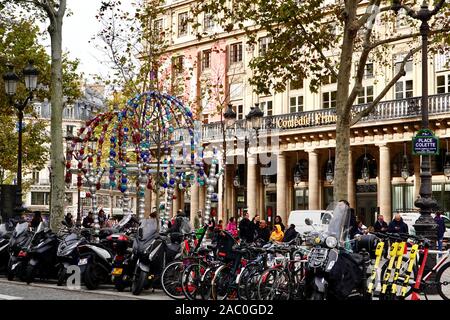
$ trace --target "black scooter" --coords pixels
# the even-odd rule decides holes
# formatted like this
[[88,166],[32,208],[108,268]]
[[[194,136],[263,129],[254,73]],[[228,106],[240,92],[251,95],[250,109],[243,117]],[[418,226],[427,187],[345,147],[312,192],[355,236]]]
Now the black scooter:
[[41,222],[38,227],[34,235],[26,252],[29,260],[25,270],[25,280],[28,284],[34,281],[35,277],[38,276],[42,279],[45,278],[50,278],[56,275],[56,255],[59,242],[57,235],[50,230],[45,224],[44,222]]
[[157,229],[154,224],[149,218],[142,221],[133,244],[133,253],[134,273],[132,281],[131,290],[134,295],[138,295],[142,292],[144,288],[153,287],[154,290],[161,281],[158,281],[167,263],[171,262],[181,254],[181,242],[183,238],[182,233],[170,233],[169,235],[162,233],[158,233]]
[[57,250],[57,258],[58,280],[57,285],[62,286],[68,277],[67,273],[69,266],[74,265],[78,265],[79,259],[79,253],[77,248],[82,245],[87,244],[86,236],[89,236],[89,231],[85,232],[76,228],[69,228],[66,222],[62,220],[62,224],[67,228],[68,234],[62,238]]
[[11,234],[12,236],[13,225],[1,224],[0,227],[0,272],[4,272],[7,270],[7,266],[9,261],[9,245]]
[[7,270],[7,277],[10,282],[17,276],[22,280],[24,280],[24,274],[25,268],[28,262],[27,254],[25,250],[28,246],[33,236],[33,232],[29,230],[28,222],[24,222],[20,223],[17,223],[15,227],[9,242],[9,256],[10,254]]

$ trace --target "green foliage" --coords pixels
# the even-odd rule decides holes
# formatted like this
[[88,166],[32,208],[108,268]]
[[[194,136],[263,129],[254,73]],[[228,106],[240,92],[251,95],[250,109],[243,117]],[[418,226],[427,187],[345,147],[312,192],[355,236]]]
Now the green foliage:
[[[6,64],[10,63],[16,66],[15,71],[22,79],[22,70],[30,60],[34,60],[34,65],[40,72],[38,79],[39,88],[34,94],[34,101],[41,101],[45,98],[49,99],[51,93],[49,89],[51,73],[50,68],[50,59],[43,46],[38,43],[39,31],[33,20],[21,19],[15,20],[11,19],[0,19],[0,73],[4,74],[7,70]],[[5,94],[3,79],[0,79],[0,125],[2,129],[0,133],[0,179],[3,180],[14,175],[17,169],[17,154],[18,136],[16,128],[17,119],[9,98]],[[49,135],[46,131],[47,123],[32,117],[31,119],[24,121],[27,123],[23,132],[23,172],[42,169],[48,160],[48,149],[47,145],[50,141]],[[65,53],[63,57],[63,91],[69,102],[74,100],[81,95],[80,86],[80,76],[77,71],[79,61],[70,61]],[[24,82],[20,81],[18,85],[18,90],[14,99],[22,101],[26,98],[27,94]],[[33,107],[30,102],[25,112],[30,113]]]

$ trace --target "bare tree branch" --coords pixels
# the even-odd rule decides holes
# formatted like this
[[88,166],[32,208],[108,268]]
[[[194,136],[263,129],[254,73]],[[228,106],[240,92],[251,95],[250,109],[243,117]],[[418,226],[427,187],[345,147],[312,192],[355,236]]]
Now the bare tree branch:
[[404,58],[397,73],[386,86],[382,91],[367,108],[362,111],[358,113],[353,117],[351,121],[350,126],[352,126],[362,119],[364,117],[370,114],[381,100],[394,85],[400,78],[406,74],[405,70],[405,66],[407,62],[413,55],[421,50],[421,46],[414,49],[410,50],[408,54]]

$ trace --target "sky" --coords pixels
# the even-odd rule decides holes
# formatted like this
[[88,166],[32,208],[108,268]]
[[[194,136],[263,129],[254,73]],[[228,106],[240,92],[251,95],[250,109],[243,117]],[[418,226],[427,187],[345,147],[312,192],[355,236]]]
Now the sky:
[[109,70],[105,61],[104,54],[91,43],[88,43],[100,28],[100,24],[95,17],[100,6],[101,0],[67,0],[67,7],[73,12],[73,15],[64,18],[63,27],[63,51],[68,51],[71,59],[77,58],[80,60],[79,71],[83,72],[88,81],[92,79],[91,74],[107,74]]

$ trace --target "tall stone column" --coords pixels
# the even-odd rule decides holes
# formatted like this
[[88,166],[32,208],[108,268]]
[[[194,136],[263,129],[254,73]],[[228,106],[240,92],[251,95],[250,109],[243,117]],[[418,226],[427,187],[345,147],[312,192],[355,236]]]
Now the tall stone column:
[[179,202],[178,203],[179,209],[183,210],[184,213],[185,203],[185,190],[179,190],[178,194],[178,198]]
[[414,201],[419,197],[420,193],[421,180],[420,175],[420,156],[413,156],[414,176]]
[[309,210],[320,210],[319,197],[319,156],[316,150],[307,150],[309,158],[308,168],[309,168],[308,174],[309,172],[308,186],[309,190],[308,194],[309,194],[308,200],[309,204]]
[[191,187],[190,194],[191,201],[190,212],[190,221],[193,222],[196,214],[199,209],[199,187],[196,181]]
[[217,193],[218,199],[218,207],[217,205],[218,210],[217,214],[218,218],[218,220],[224,220],[225,216],[226,213],[225,213],[224,196],[224,175],[221,175],[218,180],[218,195]]
[[144,217],[147,218],[148,218],[151,212],[152,207],[152,203],[153,193],[151,190],[146,188],[145,191],[145,208]]
[[284,224],[286,225],[288,217],[287,206],[286,207],[287,201],[287,167],[286,156],[285,152],[279,152],[277,156],[277,174],[276,193],[277,197],[276,204],[276,210],[273,214],[272,218],[272,222],[276,215],[280,215]]
[[352,154],[352,152],[350,148],[349,154],[349,158],[348,177],[348,202],[350,203],[350,207],[356,209],[356,183],[354,175],[353,152]]
[[247,193],[246,197],[248,210],[251,219],[257,212],[257,156],[253,154],[248,156],[247,173]]
[[175,188],[175,192],[174,193],[175,199],[173,200],[172,209],[172,216],[175,216],[180,208],[180,190],[177,188]]
[[380,158],[379,183],[378,188],[380,213],[384,215],[389,222],[392,218],[392,214],[391,203],[392,203],[391,196],[391,174],[390,151],[388,144],[382,144],[377,146],[379,146]]
[[199,210],[201,210],[203,216],[205,209],[205,200],[206,196],[205,191],[206,191],[205,186],[200,186],[199,189]]

